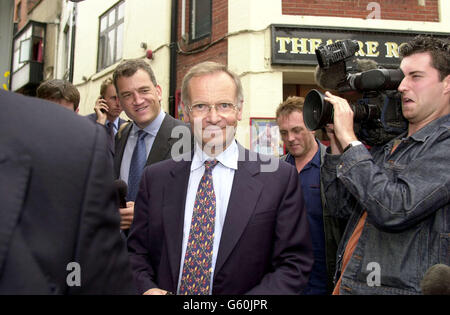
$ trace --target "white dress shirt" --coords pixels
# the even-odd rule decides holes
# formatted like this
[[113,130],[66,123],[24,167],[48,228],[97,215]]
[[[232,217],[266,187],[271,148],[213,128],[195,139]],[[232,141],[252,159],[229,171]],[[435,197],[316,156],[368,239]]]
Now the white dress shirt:
[[[124,180],[128,185],[128,179],[131,160],[136,143],[138,138],[137,134],[140,129],[133,121],[133,125],[128,138],[124,151],[121,164],[120,171],[120,179]],[[146,127],[143,130],[148,133],[144,140],[146,147],[146,157],[148,158],[150,152],[156,136],[160,128],[165,117],[165,113],[161,110],[158,116]]]
[[[216,208],[215,223],[211,272],[211,278],[210,293],[211,295],[213,284],[213,278],[222,230],[225,219],[233,182],[235,170],[237,170],[239,151],[235,140],[233,141],[227,149],[215,158],[219,162],[212,171],[213,185],[216,198]],[[180,269],[177,292],[178,292],[180,287],[184,261],[190,229],[197,190],[205,169],[204,162],[213,159],[203,152],[200,147],[196,144],[190,172],[185,207],[185,211],[183,233],[182,251]]]

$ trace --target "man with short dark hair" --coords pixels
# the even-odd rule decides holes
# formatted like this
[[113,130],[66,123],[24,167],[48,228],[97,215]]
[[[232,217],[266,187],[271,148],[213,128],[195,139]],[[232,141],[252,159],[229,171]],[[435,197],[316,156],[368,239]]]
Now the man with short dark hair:
[[57,79],[53,79],[46,81],[42,82],[37,89],[37,97],[51,101],[60,105],[77,113],[78,113],[79,109],[80,98],[80,94],[76,87],[71,83],[69,81]]
[[339,248],[334,294],[421,294],[420,282],[429,267],[439,263],[450,265],[449,245],[450,219],[450,162],[448,150],[450,146],[450,40],[423,36],[419,36],[400,47],[401,62],[400,67],[405,76],[397,89],[401,94],[403,115],[408,121],[408,131],[385,144],[374,148],[370,152],[356,138],[353,128],[353,113],[347,101],[328,92],[325,99],[334,106],[334,124],[327,127],[331,150],[327,151],[322,173],[327,201],[331,211],[338,216],[349,217],[349,222]]
[[124,61],[118,65],[113,74],[113,80],[121,106],[132,122],[119,131],[115,147],[114,166],[116,177],[125,181],[128,185],[127,208],[120,209],[122,219],[121,226],[123,230],[128,230],[133,220],[134,208],[134,202],[137,194],[139,182],[144,167],[171,157],[172,146],[181,138],[172,135],[172,130],[179,125],[187,127],[185,123],[172,117],[161,110],[162,89],[156,80],[153,70],[147,62],[141,59],[134,59]]

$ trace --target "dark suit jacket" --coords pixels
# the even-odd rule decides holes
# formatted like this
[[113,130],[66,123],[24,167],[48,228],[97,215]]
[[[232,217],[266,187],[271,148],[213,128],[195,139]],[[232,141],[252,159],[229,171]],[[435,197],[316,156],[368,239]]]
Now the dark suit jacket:
[[[146,165],[150,165],[157,162],[171,158],[171,152],[172,146],[182,137],[172,137],[171,135],[173,127],[180,126],[186,126],[186,131],[189,135],[189,149],[179,152],[188,152],[193,146],[189,129],[188,124],[174,118],[167,113],[155,138],[155,139],[148,157]],[[116,178],[119,178],[121,165],[124,152],[127,141],[132,128],[133,123],[129,123],[116,137],[114,161],[114,169]]]
[[[125,246],[120,236],[118,207],[111,188],[113,180],[112,157],[108,154],[106,134],[100,126],[56,104],[42,100],[0,90],[0,294],[123,294],[136,292],[132,278]],[[81,286],[68,286],[66,280],[76,268],[67,265],[72,262],[79,263]]]
[[[239,146],[241,156],[235,174],[218,253],[213,281],[213,294],[298,294],[306,285],[313,261],[310,236],[298,175],[294,167],[280,160],[276,172],[263,172],[261,168],[263,163],[254,157],[249,159],[249,151]],[[191,164],[190,160],[178,162],[171,160],[160,162],[145,169],[135,207],[135,215],[128,241],[128,249],[134,275],[140,294],[151,288],[158,287],[172,292],[176,292],[178,282],[182,249],[183,227],[185,203]]]
[[[97,121],[97,115],[96,113],[92,113],[85,116],[86,117],[87,117],[95,122]],[[120,130],[121,125],[126,122],[128,121],[126,120],[125,120],[120,117],[119,116],[118,127]]]

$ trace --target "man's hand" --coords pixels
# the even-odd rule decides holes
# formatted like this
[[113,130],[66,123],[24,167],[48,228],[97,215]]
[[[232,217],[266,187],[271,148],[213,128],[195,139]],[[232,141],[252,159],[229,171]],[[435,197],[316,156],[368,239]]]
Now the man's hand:
[[121,219],[120,224],[120,229],[122,230],[126,230],[130,228],[133,221],[134,213],[134,202],[129,200],[126,204],[127,208],[119,208],[120,215]]
[[96,101],[95,105],[94,110],[97,116],[97,123],[104,125],[105,125],[107,118],[107,114],[106,114],[109,110],[109,108],[105,100],[100,96]]
[[153,288],[143,293],[143,295],[166,295],[168,291],[163,290],[158,288]]
[[350,142],[358,140],[354,132],[353,119],[354,121],[354,114],[350,106],[346,100],[340,97],[334,95],[327,91],[325,94],[325,100],[332,104],[334,109],[334,133],[342,149],[343,148],[347,147]]
[[325,130],[330,142],[331,153],[337,155],[337,154],[341,154],[343,153],[343,149],[336,137],[334,130],[334,125],[332,124],[328,124],[325,126]]

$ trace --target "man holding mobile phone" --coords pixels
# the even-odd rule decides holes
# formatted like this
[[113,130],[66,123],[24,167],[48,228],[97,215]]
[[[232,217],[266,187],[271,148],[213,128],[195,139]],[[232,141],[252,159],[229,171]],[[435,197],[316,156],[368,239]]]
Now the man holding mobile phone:
[[122,111],[122,108],[119,101],[117,96],[116,89],[111,78],[106,78],[102,83],[100,90],[100,95],[96,101],[94,109],[95,113],[88,115],[88,117],[96,122],[105,126],[111,138],[112,148],[114,153],[114,139],[121,125],[127,121],[119,117]]

